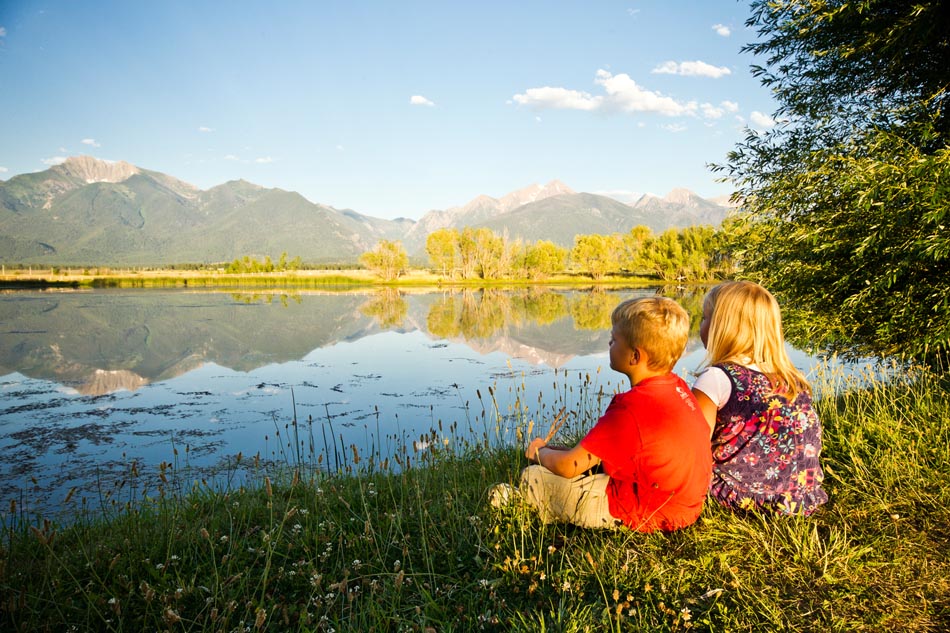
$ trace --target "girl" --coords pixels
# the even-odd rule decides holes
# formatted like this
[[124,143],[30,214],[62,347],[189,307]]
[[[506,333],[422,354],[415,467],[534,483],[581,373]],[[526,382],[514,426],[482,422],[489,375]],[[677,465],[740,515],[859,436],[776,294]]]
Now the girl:
[[787,515],[797,514],[808,515],[828,499],[821,487],[823,474],[819,464],[822,431],[818,417],[813,408],[809,383],[791,362],[785,350],[779,306],[773,296],[760,285],[745,280],[721,283],[711,289],[704,299],[700,336],[708,354],[692,389],[712,432],[713,469],[710,496],[726,507],[742,510],[766,509]]

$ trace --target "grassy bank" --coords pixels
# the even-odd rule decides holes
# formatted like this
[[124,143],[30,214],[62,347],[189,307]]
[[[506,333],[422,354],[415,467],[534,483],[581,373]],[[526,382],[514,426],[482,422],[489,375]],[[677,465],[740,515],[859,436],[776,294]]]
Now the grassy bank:
[[397,457],[398,474],[372,466],[353,452],[338,473],[327,474],[327,460],[291,451],[279,470],[244,459],[234,470],[246,469],[256,485],[216,491],[171,469],[162,471],[144,500],[107,515],[82,510],[69,528],[40,522],[5,528],[0,556],[0,630],[21,631],[639,631],[942,631],[950,628],[950,411],[945,381],[927,373],[910,373],[898,381],[844,384],[838,375],[817,380],[825,435],[824,463],[831,502],[808,520],[734,515],[710,506],[695,526],[675,534],[612,533],[542,525],[531,512],[516,504],[496,511],[486,504],[486,490],[492,482],[513,481],[524,463],[518,451],[489,442],[493,424],[511,421],[520,429],[541,416],[534,403],[545,402],[545,412],[565,404],[579,411],[580,419],[567,433],[570,439],[592,423],[604,402],[587,377],[536,398],[523,398],[513,411],[488,411],[483,437],[464,442],[439,429],[419,440],[430,448],[418,453],[410,442]]
[[232,273],[203,270],[169,270],[88,268],[83,269],[12,269],[0,272],[0,289],[69,288],[191,288],[218,289],[249,288],[314,288],[368,286],[402,287],[425,286],[482,287],[489,286],[550,285],[591,286],[655,285],[663,283],[658,279],[644,276],[613,275],[594,281],[588,275],[572,274],[553,275],[541,281],[534,279],[473,279],[463,280],[443,277],[421,269],[412,270],[393,281],[382,281],[370,271],[358,269],[340,270],[306,270],[287,272],[255,273]]

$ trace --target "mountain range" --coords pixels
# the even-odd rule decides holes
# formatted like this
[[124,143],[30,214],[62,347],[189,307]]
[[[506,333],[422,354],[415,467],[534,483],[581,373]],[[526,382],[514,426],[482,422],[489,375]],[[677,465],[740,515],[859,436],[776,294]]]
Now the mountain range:
[[646,194],[631,205],[602,195],[576,192],[560,181],[529,186],[498,198],[482,195],[462,206],[426,212],[419,220],[376,218],[354,211],[311,202],[298,193],[236,180],[203,191],[171,176],[123,162],[106,161],[79,155],[41,172],[18,175],[0,183],[0,261],[7,264],[144,266],[229,262],[245,256],[277,259],[283,252],[313,264],[353,263],[381,239],[401,240],[409,254],[423,258],[426,235],[439,228],[487,227],[499,234],[529,242],[544,239],[570,248],[577,234],[625,232],[640,224],[658,233],[668,228],[702,224],[719,225],[730,207],[679,188],[663,198]]

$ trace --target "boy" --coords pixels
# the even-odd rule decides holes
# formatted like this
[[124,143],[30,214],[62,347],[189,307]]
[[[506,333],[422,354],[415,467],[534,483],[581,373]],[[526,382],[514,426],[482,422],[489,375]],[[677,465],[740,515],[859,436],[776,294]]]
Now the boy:
[[[540,513],[543,522],[565,521],[584,527],[615,527],[621,525],[643,532],[676,530],[690,525],[698,519],[709,486],[712,468],[709,428],[687,384],[671,370],[685,349],[689,331],[689,315],[675,301],[658,296],[624,301],[611,313],[610,367],[628,377],[632,389],[615,396],[600,420],[574,448],[548,446],[540,436],[532,440],[526,450],[526,458],[538,464],[529,466],[522,471],[519,494]],[[499,506],[511,489],[503,486],[492,490],[492,503]],[[603,472],[588,472],[600,465]]]

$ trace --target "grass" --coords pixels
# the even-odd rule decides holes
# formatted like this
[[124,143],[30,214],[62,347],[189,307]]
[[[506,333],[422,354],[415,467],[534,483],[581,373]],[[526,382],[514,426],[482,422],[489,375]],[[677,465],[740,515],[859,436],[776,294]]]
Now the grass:
[[894,377],[825,375],[815,380],[825,435],[823,458],[831,501],[809,519],[735,515],[710,505],[696,525],[671,535],[592,531],[561,525],[542,525],[531,511],[515,503],[499,510],[488,507],[486,491],[493,482],[514,481],[525,461],[512,445],[525,435],[530,420],[548,419],[563,405],[579,414],[573,426],[563,431],[569,441],[583,433],[607,403],[600,376],[564,376],[536,400],[511,385],[514,404],[500,409],[494,387],[469,409],[469,418],[444,429],[440,423],[421,439],[405,438],[390,464],[377,452],[363,457],[351,449],[345,458],[308,449],[316,444],[311,424],[292,424],[282,435],[287,448],[279,465],[252,459],[235,460],[231,475],[251,483],[221,487],[188,480],[187,468],[163,467],[156,476],[108,513],[79,507],[73,523],[59,526],[35,518],[6,524],[0,549],[0,630],[19,631],[777,631],[942,631],[950,629],[950,409],[945,378],[917,369]]
[[587,275],[564,273],[551,276],[543,280],[506,278],[500,279],[462,279],[446,278],[423,269],[413,269],[396,280],[384,281],[370,271],[362,269],[337,270],[323,269],[265,273],[228,273],[223,271],[197,270],[131,269],[88,268],[84,269],[31,268],[26,270],[14,269],[0,271],[0,288],[19,289],[52,288],[310,288],[368,286],[408,287],[419,286],[449,286],[470,287],[535,285],[602,286],[657,285],[661,280],[641,275],[613,275],[594,281]]

